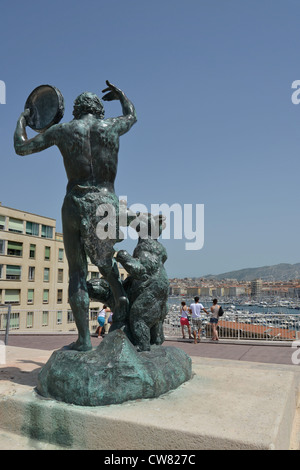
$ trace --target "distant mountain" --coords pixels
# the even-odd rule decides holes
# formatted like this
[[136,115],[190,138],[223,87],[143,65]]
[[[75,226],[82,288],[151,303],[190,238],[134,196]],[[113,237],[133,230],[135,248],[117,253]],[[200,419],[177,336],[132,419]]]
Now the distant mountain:
[[229,272],[217,275],[208,275],[204,278],[211,278],[219,280],[224,279],[235,279],[239,281],[250,281],[256,279],[260,279],[268,281],[286,281],[294,279],[300,279],[300,263],[294,264],[289,264],[283,263],[278,265],[244,269]]

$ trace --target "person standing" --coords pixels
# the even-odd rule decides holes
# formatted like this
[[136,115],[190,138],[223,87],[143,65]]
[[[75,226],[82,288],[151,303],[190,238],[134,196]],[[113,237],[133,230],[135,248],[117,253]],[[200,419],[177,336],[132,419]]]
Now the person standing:
[[105,323],[106,315],[107,306],[105,305],[103,305],[103,307],[101,311],[100,311],[98,315],[97,320],[99,324],[99,326],[97,330],[98,332],[98,338],[102,337],[101,336],[102,328],[103,328]]
[[219,318],[219,315],[218,315],[220,307],[217,302],[218,302],[217,299],[213,299],[213,304],[211,308],[211,314],[210,323],[212,327],[213,334],[212,335],[212,341],[219,341],[218,331],[217,330],[217,326]]
[[202,326],[201,314],[203,310],[206,314],[210,314],[209,313],[199,301],[199,297],[197,295],[194,299],[194,304],[193,302],[190,306],[190,311],[192,315],[192,325],[194,340],[194,344],[197,344],[197,331],[198,333],[198,339],[200,342],[200,333]]
[[105,320],[104,329],[104,335],[107,334],[108,334],[112,321],[112,313],[109,307],[107,307],[106,310]]
[[191,332],[191,327],[188,318],[188,307],[187,307],[185,302],[183,301],[182,300],[181,305],[180,311],[181,315],[180,322],[182,330],[182,335],[184,340],[185,336],[184,329],[184,326],[187,326],[189,335],[189,339],[193,338],[192,337]]

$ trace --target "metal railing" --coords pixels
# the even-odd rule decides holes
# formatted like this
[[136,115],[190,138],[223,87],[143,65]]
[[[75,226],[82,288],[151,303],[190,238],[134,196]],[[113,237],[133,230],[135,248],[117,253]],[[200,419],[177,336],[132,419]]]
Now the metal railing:
[[[5,335],[5,339],[6,345],[9,333],[28,333],[32,334],[51,333],[73,333],[77,334],[77,330],[74,317],[71,310],[47,310],[46,305],[44,310],[36,310],[28,308],[27,310],[20,309],[16,306],[12,305],[6,305],[4,306],[0,306],[0,334],[1,336]],[[98,313],[99,311],[91,308],[89,314],[89,324],[90,332],[94,333],[98,325],[97,319]]]
[[[258,313],[248,314],[242,312],[228,313],[225,312],[224,316],[220,318],[217,326],[219,338],[222,339],[247,340],[278,341],[293,341],[300,338],[300,315],[272,314],[262,314]],[[182,332],[180,324],[180,319],[175,317],[174,313],[168,315],[164,323],[164,332],[166,337],[182,337]],[[209,320],[209,316],[201,316],[202,324],[202,328],[201,333],[202,337],[209,339],[212,335],[212,328]],[[185,336],[188,337],[188,332],[187,327],[184,327],[185,331]]]
[[[217,326],[220,339],[249,340],[274,341],[292,341],[300,339],[300,314],[293,315],[277,313],[268,314],[256,313],[245,313],[241,311],[229,312],[225,311],[224,315],[220,318]],[[73,333],[77,334],[77,330],[74,318],[71,310],[61,310],[53,311],[28,309],[26,310],[20,310],[17,306],[11,305],[0,306],[0,335],[5,337],[6,345],[9,332],[38,334],[45,333]],[[178,312],[170,311],[167,316],[163,325],[165,337],[178,338],[182,338],[182,332],[180,324],[180,316]],[[208,317],[206,314],[201,316],[202,324],[202,328],[201,333],[203,338],[211,339],[212,333],[212,328]],[[91,334],[95,333],[98,326],[97,317],[97,310],[90,309],[89,320],[89,326]],[[188,337],[188,332],[187,327],[184,327],[186,337]]]

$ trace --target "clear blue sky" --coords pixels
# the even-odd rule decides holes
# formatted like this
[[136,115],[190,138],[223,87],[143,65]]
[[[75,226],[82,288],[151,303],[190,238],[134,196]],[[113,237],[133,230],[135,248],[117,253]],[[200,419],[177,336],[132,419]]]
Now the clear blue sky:
[[[300,12],[298,0],[112,0],[86,0],[40,1],[2,0],[0,4],[0,79],[6,83],[6,105],[0,105],[1,200],[3,205],[55,218],[61,231],[61,207],[67,182],[60,153],[56,147],[25,158],[14,155],[13,135],[17,119],[30,92],[38,85],[48,83],[57,86],[65,97],[66,110],[63,122],[72,119],[73,102],[77,95],[86,90],[101,94],[106,79],[120,87],[135,104],[139,121],[121,140],[116,190],[118,195],[127,195],[128,203],[144,203],[148,208],[153,203],[205,204],[205,244],[200,251],[185,251],[185,240],[164,240],[169,257],[166,267],[170,277],[188,277],[285,262],[295,263],[300,261],[299,240],[300,105],[291,104],[292,82],[300,79]],[[105,103],[107,117],[120,114],[120,104]],[[131,249],[135,242],[125,242],[118,247]]]

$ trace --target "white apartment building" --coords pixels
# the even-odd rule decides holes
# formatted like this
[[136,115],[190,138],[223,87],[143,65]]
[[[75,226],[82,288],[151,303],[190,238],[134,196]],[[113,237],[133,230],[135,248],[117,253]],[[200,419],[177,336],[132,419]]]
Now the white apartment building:
[[[6,329],[7,309],[8,304],[12,306],[10,329],[22,332],[40,332],[77,331],[71,308],[68,302],[68,265],[64,250],[63,235],[56,232],[56,220],[3,206],[0,202],[0,331]],[[97,325],[97,313],[103,304],[96,302],[90,302],[90,332],[94,330]],[[89,262],[88,267],[88,279],[99,277],[99,270]],[[126,278],[126,271],[120,267],[121,278]]]
[[260,279],[256,279],[252,281],[251,282],[251,296],[255,296],[253,297],[260,296],[262,293],[263,281]]

